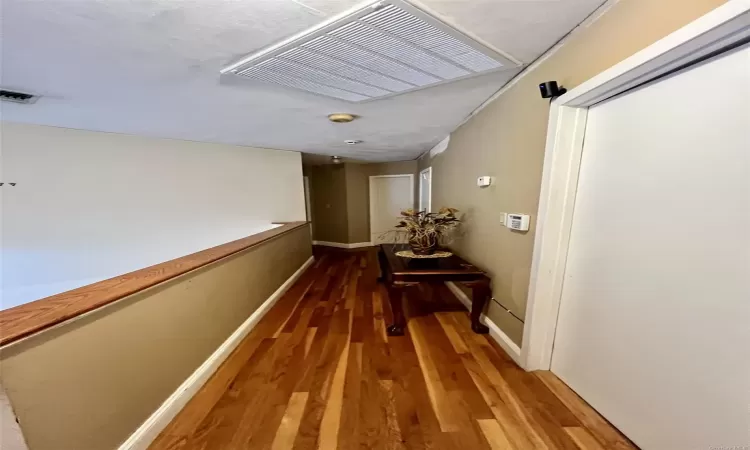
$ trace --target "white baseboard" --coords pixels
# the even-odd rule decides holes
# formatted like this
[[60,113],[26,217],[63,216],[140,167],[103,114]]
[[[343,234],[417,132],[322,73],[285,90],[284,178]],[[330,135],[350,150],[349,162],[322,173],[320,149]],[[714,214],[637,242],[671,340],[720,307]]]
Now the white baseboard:
[[[520,367],[523,367],[521,356],[521,348],[514,342],[491,320],[482,313],[481,318],[482,323],[489,327],[490,331],[490,335]],[[464,305],[468,309],[470,310],[472,301],[454,282],[445,282],[445,284]]]
[[360,248],[373,246],[372,242],[348,243],[342,243],[323,241],[313,241],[313,245],[317,245],[333,247],[337,248],[350,249]]
[[299,269],[276,290],[263,304],[224,341],[216,351],[177,388],[168,398],[124,443],[120,445],[119,450],[139,450],[146,449],[161,432],[166,427],[213,374],[224,361],[257,324],[260,320],[302,274],[315,260],[311,256]]

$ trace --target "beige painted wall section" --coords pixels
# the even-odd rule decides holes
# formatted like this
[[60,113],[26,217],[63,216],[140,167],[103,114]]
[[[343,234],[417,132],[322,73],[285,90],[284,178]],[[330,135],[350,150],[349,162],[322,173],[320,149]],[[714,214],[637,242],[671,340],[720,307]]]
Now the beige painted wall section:
[[418,165],[417,161],[404,161],[402,162],[378,163],[373,164],[347,163],[339,165],[325,165],[315,166],[310,169],[313,210],[314,232],[314,240],[341,243],[361,243],[370,241],[369,206],[369,176],[381,175],[415,174],[415,200],[417,196],[418,182],[416,174]]
[[347,218],[348,216],[348,226],[347,243],[360,243],[370,241],[369,222],[369,178],[373,165],[367,164],[346,164]]
[[306,226],[263,244],[132,296],[74,321],[41,333],[0,350],[0,377],[19,419],[30,448],[37,450],[102,450],[115,448],[158,408],[163,401],[285,281],[311,256],[310,232]]
[[[460,254],[492,274],[494,298],[522,319],[525,314],[549,109],[549,102],[539,97],[538,83],[555,79],[569,90],[722,4],[724,0],[623,0],[615,4],[593,23],[574,32],[562,48],[452,134],[448,150],[430,160],[428,155],[419,161],[419,168],[433,167],[433,205],[455,206],[465,213],[465,236],[454,245]],[[516,343],[521,343],[524,324],[492,301],[487,313]],[[532,215],[531,230],[525,233],[512,232],[500,225],[500,212],[523,213]],[[476,178],[483,175],[495,176],[494,185],[482,190],[476,186]]]

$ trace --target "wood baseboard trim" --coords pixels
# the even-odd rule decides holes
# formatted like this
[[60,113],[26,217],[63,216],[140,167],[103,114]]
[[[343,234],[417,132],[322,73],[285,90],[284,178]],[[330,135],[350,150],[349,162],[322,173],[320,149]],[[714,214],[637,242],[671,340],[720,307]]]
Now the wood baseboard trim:
[[[482,323],[489,327],[490,331],[490,335],[506,352],[519,366],[523,368],[520,347],[514,342],[492,321],[486,315],[482,314],[481,319]],[[451,291],[467,309],[471,310],[471,299],[452,282],[445,282],[445,284]]]
[[196,369],[124,443],[120,445],[119,450],[145,450],[208,380],[226,359],[282,296],[314,262],[314,257],[311,257],[289,278],[254,312],[231,334],[203,364]]
[[341,243],[325,241],[313,241],[313,245],[327,246],[330,247],[348,249],[353,249],[373,246],[372,242],[348,243]]

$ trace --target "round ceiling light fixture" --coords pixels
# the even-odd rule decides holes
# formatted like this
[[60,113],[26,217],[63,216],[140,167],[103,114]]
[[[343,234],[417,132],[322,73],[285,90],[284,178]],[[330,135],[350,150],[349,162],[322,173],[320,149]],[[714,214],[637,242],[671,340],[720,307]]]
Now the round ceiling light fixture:
[[342,161],[341,157],[337,156],[332,156],[331,158],[331,162],[334,164],[341,164],[342,162]]
[[338,123],[347,123],[351,122],[359,117],[353,114],[345,113],[334,113],[329,115],[328,114],[328,118],[331,122]]
[[355,145],[359,144],[363,142],[362,140],[345,140],[344,142],[348,145]]

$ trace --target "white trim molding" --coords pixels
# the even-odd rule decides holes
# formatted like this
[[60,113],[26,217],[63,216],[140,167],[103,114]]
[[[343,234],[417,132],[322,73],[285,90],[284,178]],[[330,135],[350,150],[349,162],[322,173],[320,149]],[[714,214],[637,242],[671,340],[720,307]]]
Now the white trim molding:
[[[423,211],[432,212],[432,167],[428,167],[419,172],[419,194],[418,196],[419,210]],[[428,198],[427,205],[422,205],[422,189],[425,175],[429,175]]]
[[[490,335],[500,346],[519,366],[523,368],[521,356],[521,348],[514,342],[492,321],[486,315],[482,314],[480,318],[481,322],[485,324],[490,330]],[[472,301],[454,282],[445,282],[445,284],[449,289],[470,312]]]
[[28,450],[28,445],[19,424],[20,423],[4,388],[0,384],[0,437],[1,435],[0,444],[3,450]]
[[528,370],[549,370],[563,287],[570,235],[587,119],[589,107],[653,80],[695,63],[746,41],[750,38],[750,0],[730,0],[728,2],[573,89],[553,102],[550,111],[542,181],[524,331],[521,366]]
[[343,243],[324,241],[313,241],[313,245],[327,246],[330,247],[346,249],[353,249],[373,246],[372,242],[348,243]]
[[311,257],[289,278],[252,314],[220,345],[214,353],[208,357],[162,404],[124,443],[120,445],[119,450],[145,450],[161,432],[174,418],[209,379],[219,367],[273,306],[314,261],[314,257]]

